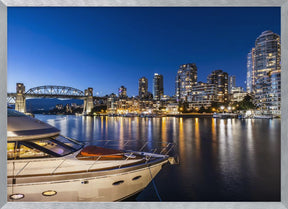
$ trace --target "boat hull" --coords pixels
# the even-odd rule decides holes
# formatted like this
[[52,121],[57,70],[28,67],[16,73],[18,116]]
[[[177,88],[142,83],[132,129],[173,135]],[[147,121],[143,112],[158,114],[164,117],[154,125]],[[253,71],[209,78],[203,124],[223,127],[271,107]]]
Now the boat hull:
[[[164,159],[157,162],[136,167],[119,169],[118,168],[116,173],[114,170],[106,171],[101,176],[101,171],[95,172],[88,172],[78,175],[68,175],[64,178],[58,175],[50,176],[52,181],[34,181],[35,179],[41,177],[20,177],[13,181],[14,180],[8,178],[8,186],[7,190],[8,196],[8,201],[15,201],[60,202],[72,202],[76,201],[95,202],[110,202],[123,200],[136,194],[143,190],[157,174],[161,170],[162,166],[168,162],[168,159]],[[10,198],[12,194],[24,194],[23,198],[17,200],[13,200]],[[49,194],[53,193],[55,195],[45,196],[46,192]],[[42,179],[49,179],[49,176],[43,176]]]

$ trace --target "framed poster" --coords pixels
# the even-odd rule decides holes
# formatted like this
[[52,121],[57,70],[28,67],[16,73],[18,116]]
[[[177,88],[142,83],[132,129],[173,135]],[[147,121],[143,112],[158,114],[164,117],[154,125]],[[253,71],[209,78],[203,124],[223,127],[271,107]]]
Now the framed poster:
[[[49,77],[53,73],[72,81],[55,80],[54,89],[67,84],[69,88],[79,81],[86,83],[73,90],[94,87],[94,94],[101,96],[115,92],[120,97],[140,95],[138,87],[140,78],[145,77],[154,85],[150,90],[156,99],[161,88],[156,88],[164,79],[164,93],[171,97],[175,93],[176,101],[182,104],[177,110],[182,117],[147,118],[131,121],[119,118],[119,134],[116,138],[127,137],[129,129],[123,127],[131,127],[132,135],[142,131],[132,124],[139,123],[148,128],[141,136],[149,140],[152,136],[177,143],[180,164],[169,170],[164,167],[157,177],[135,202],[114,203],[89,201],[79,202],[72,199],[64,202],[22,202],[7,200],[7,190],[7,170],[1,170],[1,203],[3,208],[60,207],[82,208],[87,207],[156,207],[167,208],[178,207],[201,208],[287,208],[286,168],[287,160],[285,149],[287,142],[286,119],[287,109],[286,98],[287,56],[287,24],[288,4],[284,1],[254,1],[248,2],[204,1],[200,2],[192,1],[175,2],[113,1],[106,2],[88,1],[83,2],[67,1],[15,1],[1,1],[0,25],[1,39],[1,100],[2,108],[7,105],[7,92],[10,93],[19,79],[32,91],[42,84],[38,76],[30,77],[34,74],[45,77],[45,73],[29,70],[30,65],[16,65],[7,58],[20,58],[32,62],[34,57],[42,53],[40,49],[29,47],[30,40],[46,43],[41,59],[47,55],[47,60],[54,58],[55,64],[45,68],[50,75],[46,75],[47,81],[51,81],[53,76]],[[213,90],[213,79],[217,76],[226,76],[233,84],[233,74],[237,78],[233,88],[241,93],[241,88],[248,88],[246,71],[247,56],[262,56],[262,39],[271,42],[270,37],[275,41],[275,45],[281,41],[281,49],[276,47],[275,52],[268,53],[270,66],[280,64],[279,54],[281,50],[281,82],[279,77],[270,82],[281,86],[275,94],[281,93],[282,100],[276,99],[278,103],[270,108],[274,115],[282,118],[269,120],[264,119],[256,120],[257,112],[253,113],[256,119],[241,121],[237,119],[212,119],[211,123],[197,115],[209,110],[203,103],[203,97],[199,106],[195,105],[195,92],[184,92],[180,87],[175,91],[174,85],[181,82],[181,73],[188,68],[196,69],[194,89],[198,92],[204,87]],[[73,70],[73,65],[84,68],[88,74],[98,77],[105,75],[99,80],[91,80],[95,83],[102,83],[103,90],[88,80],[81,80],[82,70]],[[7,139],[7,109],[1,108],[1,139]],[[225,105],[213,108],[210,104],[212,113],[217,112],[216,116],[231,113],[233,106]],[[24,74],[17,75],[14,70],[18,68],[21,73],[21,66],[34,83],[29,84]],[[6,140],[1,140],[1,159],[6,159]],[[57,118],[39,118],[47,122],[51,119],[59,130],[62,125],[57,126]],[[66,135],[73,138],[72,127],[66,129]],[[232,62],[234,56],[242,56],[242,62]],[[95,74],[95,69],[90,69],[89,65],[104,70]],[[6,169],[7,161],[1,160],[1,167]],[[52,189],[46,191],[48,195],[58,193]],[[109,81],[116,84],[112,87],[105,86]],[[91,125],[89,119],[85,119],[86,128]],[[26,49],[31,57],[21,55]],[[260,97],[257,104],[267,104]],[[115,185],[122,184],[126,181],[114,181]],[[281,105],[281,115],[277,111],[277,105]],[[20,25],[29,24],[29,31]],[[226,99],[221,97],[218,90],[217,100]],[[122,110],[116,114],[131,114]],[[52,84],[43,79],[42,85]],[[95,55],[101,65],[95,64]],[[186,106],[182,99],[193,105]],[[77,80],[68,74],[78,75]],[[92,47],[100,47],[98,53]],[[241,106],[240,100],[234,102]],[[209,127],[209,131],[200,128]],[[57,69],[57,62],[62,68]],[[255,81],[255,86],[262,84]],[[259,105],[258,110],[265,108]],[[173,126],[178,126],[174,131]],[[160,66],[166,61],[166,65]],[[234,66],[237,70],[231,70]],[[260,86],[256,91],[264,87]],[[178,79],[174,80],[176,74]]]

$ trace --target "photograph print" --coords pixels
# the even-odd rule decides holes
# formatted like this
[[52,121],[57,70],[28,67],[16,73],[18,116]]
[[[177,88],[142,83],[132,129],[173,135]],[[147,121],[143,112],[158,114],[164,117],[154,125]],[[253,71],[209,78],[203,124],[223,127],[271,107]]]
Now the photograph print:
[[9,7],[8,12],[7,125],[7,202],[112,202],[116,201],[151,202],[222,202],[226,201],[265,202],[276,202],[281,200],[280,168],[281,112],[281,66],[280,7],[44,7]]

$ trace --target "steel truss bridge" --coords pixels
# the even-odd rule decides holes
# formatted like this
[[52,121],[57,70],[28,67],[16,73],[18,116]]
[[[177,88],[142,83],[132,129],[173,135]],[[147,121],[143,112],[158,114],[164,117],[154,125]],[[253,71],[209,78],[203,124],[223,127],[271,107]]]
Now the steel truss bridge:
[[[78,89],[72,87],[51,85],[41,86],[40,86],[32,88],[25,92],[25,86],[21,83],[17,83],[16,86],[16,93],[7,93],[7,104],[15,103],[15,107],[19,107],[19,105],[22,107],[18,108],[19,111],[19,108],[21,112],[26,111],[25,102],[26,98],[58,98],[79,99],[84,100],[84,103],[88,104],[89,102],[89,106],[88,109],[91,109],[91,103],[93,104],[98,102],[98,104],[100,100],[102,103],[106,103],[106,97],[103,97],[93,96],[93,89],[89,88],[86,90],[84,92]],[[84,110],[87,110],[87,106],[86,109]]]
[[54,86],[48,85],[50,86],[42,86],[31,88],[24,94],[27,95],[35,97],[47,97],[51,96],[56,97],[73,98],[77,98],[85,96],[83,91],[80,90],[75,88],[63,86]]
[[[29,89],[26,93],[22,94],[27,98],[67,98],[80,99],[84,99],[85,96],[83,91],[80,90],[75,88],[63,86],[54,86],[48,85],[50,86],[42,86],[36,87]],[[16,97],[17,93],[8,93],[7,96],[10,97]]]

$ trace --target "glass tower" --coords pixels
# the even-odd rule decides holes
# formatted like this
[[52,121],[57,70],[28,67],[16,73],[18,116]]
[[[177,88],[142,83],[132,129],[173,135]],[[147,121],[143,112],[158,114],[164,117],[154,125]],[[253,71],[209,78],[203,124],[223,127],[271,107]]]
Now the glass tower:
[[153,96],[154,100],[160,100],[164,93],[163,82],[163,75],[161,75],[157,73],[154,74],[153,83]]
[[176,78],[176,97],[177,101],[187,101],[188,97],[192,96],[192,86],[195,84],[197,84],[197,69],[196,64],[192,63],[188,63],[188,64],[182,64],[178,70]]
[[270,112],[274,114],[280,114],[281,105],[280,107],[281,100],[281,65],[280,67],[281,56],[280,35],[276,34],[271,31],[265,31],[255,40],[255,64],[254,68],[255,72],[255,103],[261,110]]
[[216,70],[209,74],[207,78],[207,83],[210,84],[216,84],[217,88],[217,94],[218,96],[217,101],[220,102],[228,102],[228,73],[224,72],[221,70]]
[[139,85],[138,92],[139,92],[138,94],[140,99],[143,99],[147,97],[148,95],[148,79],[144,77],[143,77],[139,79]]
[[229,81],[228,88],[228,93],[231,94],[232,92],[233,87],[237,86],[236,85],[236,76],[234,75],[230,76],[229,75],[229,79],[228,83]]
[[123,86],[121,86],[118,90],[118,91],[119,98],[123,99],[121,98],[127,98],[127,88]]
[[247,92],[250,93],[254,93],[255,81],[255,68],[254,70],[255,64],[255,48],[252,48],[250,52],[248,53],[247,58],[247,80],[246,84]]

